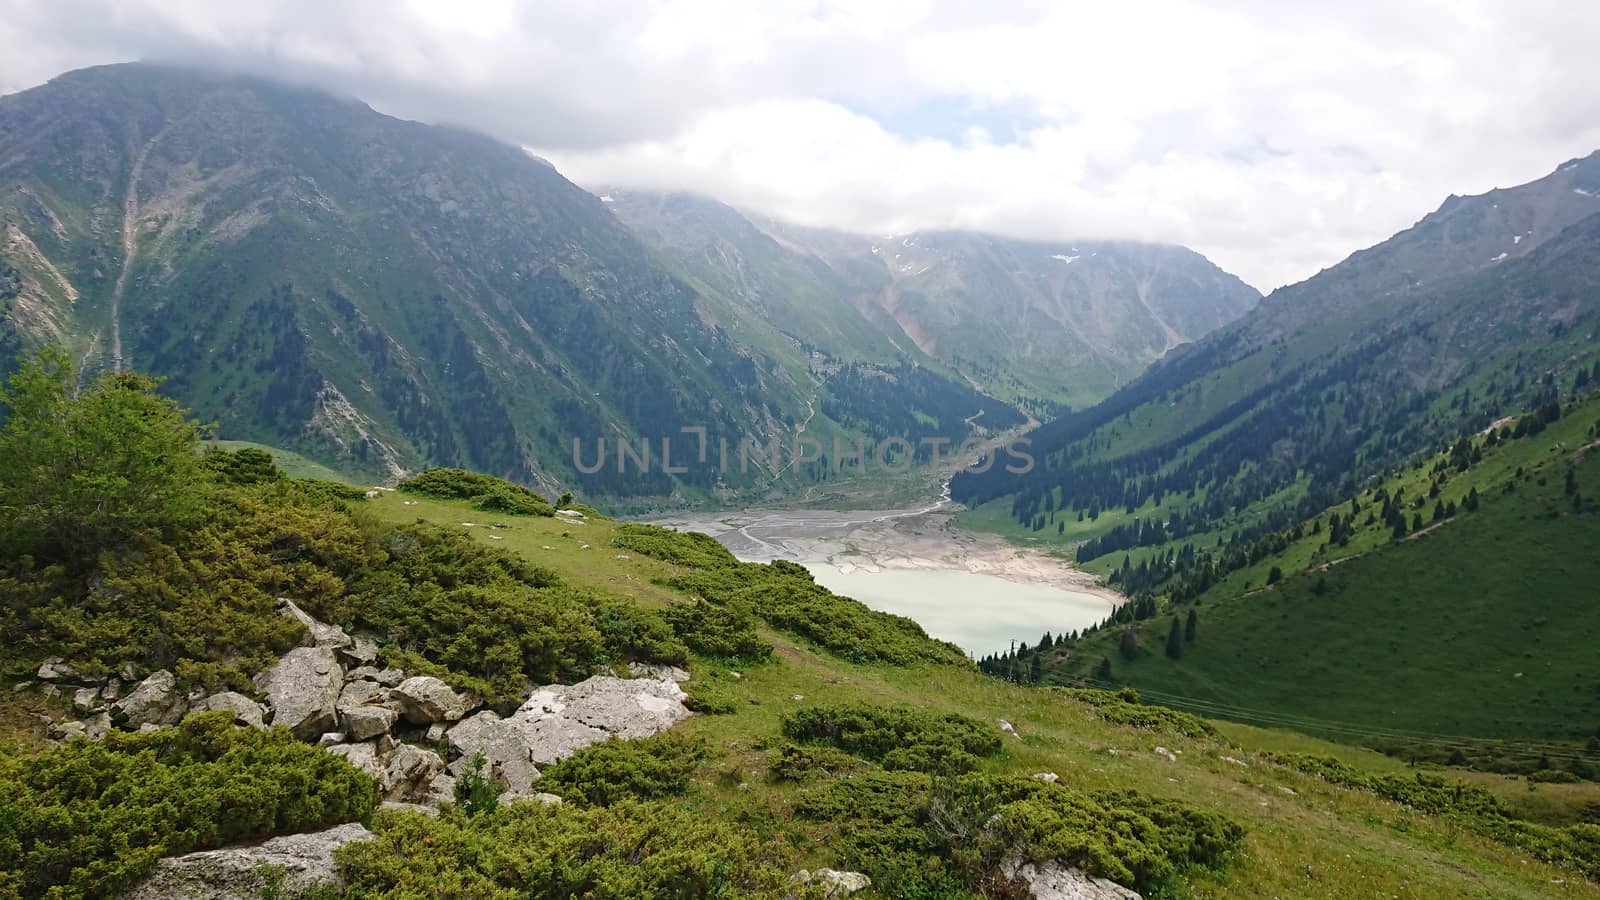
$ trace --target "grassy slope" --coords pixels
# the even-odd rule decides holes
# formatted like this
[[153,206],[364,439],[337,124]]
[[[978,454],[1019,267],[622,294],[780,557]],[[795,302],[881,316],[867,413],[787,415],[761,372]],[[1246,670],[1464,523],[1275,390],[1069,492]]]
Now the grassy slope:
[[[1459,504],[1474,486],[1482,498],[1481,508],[1396,544],[1381,523],[1360,528],[1347,547],[1325,548],[1326,533],[1311,535],[1217,583],[1199,602],[1201,639],[1175,664],[1159,652],[1168,620],[1163,615],[1146,628],[1148,653],[1130,662],[1112,652],[1112,633],[1085,643],[1063,671],[1082,673],[1103,655],[1111,658],[1117,679],[1148,690],[1266,713],[1351,723],[1368,732],[1389,729],[1487,737],[1585,738],[1600,728],[1600,678],[1594,673],[1592,648],[1600,637],[1600,610],[1594,587],[1600,580],[1600,512],[1574,513],[1563,489],[1567,467],[1576,464],[1582,495],[1600,498],[1600,454],[1579,451],[1600,414],[1600,399],[1591,398],[1539,435],[1486,450],[1483,461],[1448,481],[1439,497]],[[1384,482],[1390,492],[1403,488],[1408,497],[1426,496],[1433,458]],[[1263,588],[1275,565],[1290,575],[1278,586]],[[1417,512],[1431,525],[1432,500],[1427,501]],[[1364,521],[1371,490],[1362,495]],[[1115,566],[1121,553],[1101,559]]]
[[228,451],[235,451],[247,448],[262,450],[270,454],[275,464],[291,478],[313,478],[339,482],[360,482],[363,474],[371,476],[376,473],[362,473],[352,470],[338,471],[296,452],[250,441],[236,440],[216,440],[206,442],[206,446]]
[[[694,717],[682,729],[705,739],[713,752],[687,802],[708,814],[741,822],[751,828],[792,834],[810,844],[827,836],[788,815],[802,788],[773,784],[765,778],[761,742],[777,733],[780,715],[804,702],[911,703],[1014,723],[1020,736],[993,767],[1023,773],[1052,770],[1077,787],[1134,787],[1159,796],[1176,797],[1225,813],[1248,827],[1245,850],[1225,873],[1191,879],[1188,894],[1195,897],[1375,897],[1425,898],[1600,897],[1600,890],[1568,871],[1550,867],[1451,824],[1263,762],[1254,756],[1262,750],[1311,750],[1375,769],[1394,770],[1397,764],[1380,756],[1291,734],[1228,726],[1226,742],[1177,738],[1105,724],[1084,706],[1047,691],[1006,685],[957,668],[853,666],[780,632],[765,632],[778,649],[777,662],[747,669],[739,680],[717,665],[698,660],[690,666],[697,679],[715,681],[747,701],[732,715]],[[607,546],[613,524],[593,517],[585,526],[551,519],[496,518],[458,502],[386,494],[366,507],[369,514],[396,522],[421,518],[468,528],[478,539],[522,553],[577,583],[604,586],[654,606],[680,599],[675,591],[651,583],[675,567]],[[1541,786],[1537,807],[1556,820],[1578,798]],[[1518,782],[1490,778],[1493,787],[1514,799],[1528,793]],[[1182,752],[1178,764],[1168,763],[1152,751],[1159,744]],[[849,867],[821,850],[811,862]],[[1249,769],[1221,760],[1224,755],[1248,760]]]

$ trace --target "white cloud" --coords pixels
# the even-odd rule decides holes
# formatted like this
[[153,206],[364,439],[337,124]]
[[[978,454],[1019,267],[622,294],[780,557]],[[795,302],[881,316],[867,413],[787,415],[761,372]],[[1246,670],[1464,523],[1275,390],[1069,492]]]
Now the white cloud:
[[1354,0],[1336,5],[1267,0],[970,3],[959,0],[720,2],[625,0],[606,4],[326,0],[244,5],[192,0],[0,0],[0,90],[17,90],[72,67],[136,57],[217,63],[303,80],[357,95],[396,115],[466,124],[533,148],[582,184],[692,189],[783,218],[873,232],[954,226],[1045,239],[1118,237],[1185,243],[1263,288],[1298,279],[1412,223],[1451,193],[1475,192],[1536,178],[1563,160],[1600,148],[1600,53],[1600,8],[1558,0]]

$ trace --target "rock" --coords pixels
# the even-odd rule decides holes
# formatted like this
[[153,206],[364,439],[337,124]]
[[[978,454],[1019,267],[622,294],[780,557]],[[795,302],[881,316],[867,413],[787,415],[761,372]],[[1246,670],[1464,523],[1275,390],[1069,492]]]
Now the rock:
[[1002,861],[1001,871],[1005,878],[1026,883],[1034,900],[1143,900],[1140,894],[1108,880],[1093,877],[1057,862],[1031,863],[1016,856]]
[[441,723],[435,723],[429,727],[425,733],[425,739],[431,743],[437,743],[445,739],[447,730],[446,726]]
[[230,710],[234,713],[236,723],[256,728],[264,728],[264,712],[261,704],[238,692],[229,691],[211,695],[203,700],[195,711]]
[[88,738],[87,727],[84,722],[76,720],[67,720],[51,726],[50,733],[52,737],[62,741],[68,741],[78,738]]
[[564,800],[560,796],[550,793],[540,792],[525,794],[514,791],[506,791],[500,795],[497,801],[499,805],[509,805],[513,803],[525,801],[536,802],[545,805],[564,805]]
[[379,659],[379,647],[375,639],[366,635],[357,635],[351,639],[351,644],[338,650],[341,657],[349,664],[355,666],[371,666]]
[[343,673],[331,649],[324,647],[301,647],[286,653],[272,669],[260,677],[260,685],[273,712],[273,725],[285,725],[300,739],[310,741],[337,725],[337,703],[343,682]]
[[[374,835],[359,823],[350,823],[319,832],[278,837],[260,844],[200,852],[158,861],[151,874],[122,896],[122,900],[167,900],[184,897],[193,900],[255,900],[274,888],[274,895],[295,896],[340,885],[338,869],[332,858],[333,850],[351,843],[371,839]],[[267,882],[268,872],[283,874],[275,888]]]
[[395,687],[402,683],[407,677],[402,669],[394,668],[380,669],[370,665],[362,665],[348,672],[346,678],[351,681],[356,680],[365,680],[375,682],[381,686],[389,688]]
[[1039,772],[1032,776],[1033,779],[1048,783],[1058,783],[1060,779],[1059,774],[1052,772]]
[[534,723],[571,722],[606,732],[600,740],[612,734],[624,739],[635,739],[650,736],[665,730],[691,714],[684,704],[686,696],[680,687],[671,681],[654,679],[623,679],[607,676],[594,676],[575,685],[554,685],[541,688],[533,693],[512,718]]
[[629,664],[628,671],[633,677],[648,677],[667,680],[677,683],[683,683],[691,680],[691,676],[685,669],[675,666],[660,664],[647,664],[634,662]]
[[533,748],[523,723],[502,719],[493,712],[485,710],[457,724],[448,731],[447,737],[452,753],[459,755],[459,759],[449,767],[452,774],[459,777],[467,768],[477,752],[484,755],[488,769],[513,792],[527,793],[541,773],[533,761]]
[[163,726],[176,724],[182,717],[185,706],[183,699],[176,690],[176,679],[170,671],[163,669],[154,673],[139,683],[132,691],[113,706],[113,717],[131,728],[143,729],[145,725]]
[[1230,764],[1248,768],[1249,764],[1242,760],[1229,756],[1224,755],[1220,757],[1221,760]]
[[41,663],[36,673],[38,679],[51,682],[58,681],[79,681],[79,674],[76,669],[68,664],[60,657],[51,657]]
[[441,680],[430,676],[414,676],[408,678],[392,690],[391,696],[400,703],[402,713],[409,722],[420,725],[460,720],[477,705],[475,699],[456,692]]
[[[344,758],[353,766],[370,775],[382,784],[387,776],[387,763],[380,756],[379,750],[373,742],[341,744],[328,747],[328,752]],[[386,793],[388,785],[383,785]]]
[[102,711],[84,720],[86,736],[92,740],[100,740],[114,727],[109,712]]
[[77,690],[74,694],[73,703],[74,711],[80,715],[90,715],[100,708],[101,690],[96,687],[86,687]]
[[34,682],[30,681],[22,681],[12,686],[12,693],[20,693],[34,686]]
[[139,681],[136,666],[131,662],[126,662],[119,668],[118,675],[123,682],[128,683],[133,683]]
[[116,676],[109,676],[101,690],[101,700],[108,703],[117,699],[121,694],[123,684],[121,679]]
[[331,747],[337,745],[343,744],[347,742],[347,736],[341,732],[327,732],[320,735],[317,741],[318,745],[324,747]]
[[423,802],[434,806],[448,802],[453,803],[456,783],[456,778],[449,774],[442,774],[435,777],[428,787],[428,792]]
[[1177,756],[1170,750],[1163,746],[1158,746],[1153,750],[1156,754],[1165,758],[1170,762],[1177,763]]
[[278,610],[282,615],[291,618],[305,626],[307,630],[307,642],[303,646],[337,649],[350,647],[353,642],[349,635],[340,627],[320,622],[303,610],[291,600],[286,598],[277,598]]
[[1016,732],[1013,726],[1008,720],[1000,719],[999,722],[999,726],[1002,733],[1009,734],[1013,736],[1020,737]]
[[381,809],[399,812],[415,812],[434,817],[439,816],[439,810],[436,805],[430,805],[426,803],[415,803],[396,801],[383,801],[380,805]]
[[432,781],[444,770],[444,762],[436,753],[407,744],[400,744],[391,753],[387,762],[384,779],[386,799],[400,801],[425,799],[429,793]]
[[162,726],[152,722],[148,722],[138,726],[137,733],[146,734],[157,732],[161,730]]
[[850,895],[871,886],[871,879],[863,873],[833,870],[824,868],[813,871],[801,870],[790,880],[796,883],[821,886],[824,890],[824,896],[828,898],[842,897]]
[[394,710],[379,706],[362,706],[342,713],[340,721],[345,733],[350,741],[364,741],[388,733],[399,716]]

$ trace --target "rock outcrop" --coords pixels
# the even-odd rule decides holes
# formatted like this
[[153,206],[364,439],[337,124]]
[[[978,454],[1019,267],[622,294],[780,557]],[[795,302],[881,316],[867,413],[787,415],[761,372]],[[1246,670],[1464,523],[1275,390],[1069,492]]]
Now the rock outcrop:
[[194,711],[230,710],[235,713],[235,723],[257,728],[264,728],[264,713],[261,705],[245,695],[230,691],[210,695],[195,707]]
[[301,647],[286,653],[273,668],[264,673],[258,685],[266,695],[268,704],[273,710],[273,725],[285,725],[301,740],[313,741],[337,726],[337,704],[343,684],[343,673],[332,650],[326,647]]
[[414,676],[406,679],[393,689],[391,695],[399,704],[402,715],[409,722],[420,725],[460,720],[477,705],[475,699],[458,693],[441,680],[430,676]]
[[794,883],[806,885],[817,885],[822,887],[826,898],[845,897],[871,886],[872,880],[863,873],[828,869],[824,868],[813,871],[801,870],[791,879]]
[[1019,857],[1012,857],[1003,861],[1001,871],[1006,878],[1026,884],[1035,900],[1144,900],[1139,893],[1107,880],[1093,877],[1081,871],[1053,861],[1038,863],[1027,862]]
[[267,872],[282,872],[282,880],[275,886],[280,895],[292,896],[339,884],[339,874],[331,854],[343,845],[373,838],[373,834],[360,824],[350,823],[319,832],[279,837],[254,846],[226,848],[159,860],[151,874],[122,896],[122,900],[255,900],[267,894]]
[[142,681],[126,696],[113,705],[113,718],[132,730],[149,724],[161,726],[176,724],[186,711],[186,699],[176,690],[176,678],[170,671],[162,669],[154,673]]

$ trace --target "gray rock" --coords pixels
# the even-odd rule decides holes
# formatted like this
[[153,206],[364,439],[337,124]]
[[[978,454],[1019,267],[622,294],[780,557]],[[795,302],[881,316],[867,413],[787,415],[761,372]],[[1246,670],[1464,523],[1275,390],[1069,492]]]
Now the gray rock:
[[1032,776],[1033,779],[1048,783],[1058,783],[1060,779],[1059,774],[1052,772],[1039,772]]
[[51,726],[50,733],[52,737],[63,742],[72,740],[76,738],[88,738],[86,723],[78,720],[67,720]]
[[691,714],[684,704],[686,696],[678,685],[668,680],[652,679],[623,679],[607,676],[595,676],[577,684],[548,686],[535,691],[512,717],[535,724],[551,722],[572,722],[605,732],[599,740],[614,734],[624,739],[647,737],[665,730]]
[[353,642],[349,635],[340,627],[320,622],[303,610],[291,600],[286,598],[277,598],[278,610],[282,615],[291,618],[305,626],[307,630],[307,642],[302,646],[308,646],[338,649],[350,647]]
[[406,679],[406,675],[403,670],[396,668],[387,668],[381,669],[371,665],[363,665],[349,671],[347,675],[347,680],[362,680],[373,681],[384,687],[391,688],[396,687]]
[[381,809],[399,812],[416,812],[433,817],[437,817],[440,811],[436,805],[430,805],[426,803],[418,803],[395,801],[383,801],[380,805]]
[[273,725],[286,725],[299,739],[311,741],[337,725],[337,702],[343,682],[343,673],[331,649],[324,647],[301,647],[286,653],[272,669],[260,676],[260,685],[273,712]]
[[340,719],[344,732],[350,741],[364,741],[388,733],[399,715],[394,710],[379,706],[360,706],[342,713]]
[[801,869],[791,880],[796,883],[821,886],[824,890],[824,896],[828,898],[842,897],[850,895],[871,886],[871,879],[863,873],[834,870],[825,868],[811,871]]
[[82,721],[84,723],[86,736],[93,740],[98,740],[104,737],[113,727],[110,714],[104,710]]
[[153,733],[162,730],[162,726],[155,723],[147,722],[139,726],[137,730],[138,733],[145,734]]
[[436,753],[407,744],[399,744],[388,758],[385,770],[385,791],[387,799],[398,801],[424,800],[428,797],[433,780],[444,770],[444,762]]
[[266,873],[270,870],[282,871],[283,879],[277,888],[284,894],[293,895],[340,884],[338,870],[332,858],[333,850],[348,844],[373,838],[373,834],[356,822],[313,833],[278,837],[257,845],[219,849],[159,860],[151,874],[122,896],[122,900],[254,900],[265,895],[268,888]]
[[429,784],[428,793],[422,802],[434,806],[448,802],[454,802],[456,779],[452,774],[440,774]]
[[564,800],[559,795],[543,792],[538,792],[530,794],[525,794],[513,791],[506,791],[500,795],[497,802],[502,806],[525,801],[535,802],[545,805],[564,805]]
[[336,705],[341,714],[360,707],[370,705],[381,706],[387,701],[388,691],[376,682],[364,679],[352,680],[347,677],[346,682],[340,692]]
[[206,698],[196,707],[196,711],[209,711],[228,710],[233,712],[235,723],[257,728],[264,728],[264,712],[261,704],[238,692],[228,691],[214,694]]
[[129,727],[142,729],[146,725],[162,726],[175,724],[180,721],[185,709],[184,699],[177,693],[175,676],[169,671],[163,669],[154,673],[142,681],[126,696],[113,705],[113,717]]
[[628,667],[629,674],[635,677],[648,677],[667,680],[677,683],[683,683],[691,680],[690,673],[680,667],[663,664],[648,664],[636,662],[631,662]]
[[60,657],[51,657],[41,663],[36,673],[38,679],[51,682],[60,681],[79,681],[79,674],[76,669],[68,664]]
[[12,693],[20,693],[34,686],[34,681],[22,681],[12,686]]
[[431,743],[437,743],[446,738],[447,729],[445,725],[441,723],[435,723],[428,728],[425,734],[425,739]]
[[441,680],[430,676],[412,676],[392,690],[391,696],[400,703],[402,713],[409,722],[420,725],[460,720],[477,705],[475,699],[456,692]]
[[350,646],[340,648],[338,652],[347,663],[354,666],[371,666],[379,659],[379,647],[375,639],[366,635],[358,635],[351,638]]
[[1002,862],[1001,872],[1006,878],[1027,884],[1034,900],[1143,900],[1140,894],[1110,881],[1090,876],[1083,872],[1054,861],[1039,863],[1028,862],[1018,857],[1011,857]]
[[77,690],[74,694],[73,703],[74,711],[80,715],[89,715],[101,708],[100,700],[102,691],[97,687],[86,687]]
[[343,744],[347,742],[347,736],[341,732],[325,732],[318,737],[317,744],[323,747],[330,747]]
[[343,757],[353,766],[371,776],[382,784],[387,776],[387,765],[381,757],[375,744],[371,742],[335,745],[327,748],[328,752]]
[[451,751],[460,758],[450,766],[451,775],[459,776],[466,770],[474,756],[481,752],[485,757],[489,770],[513,792],[530,792],[532,783],[541,775],[533,760],[533,748],[523,723],[501,718],[491,711],[485,710],[452,726],[446,735]]

